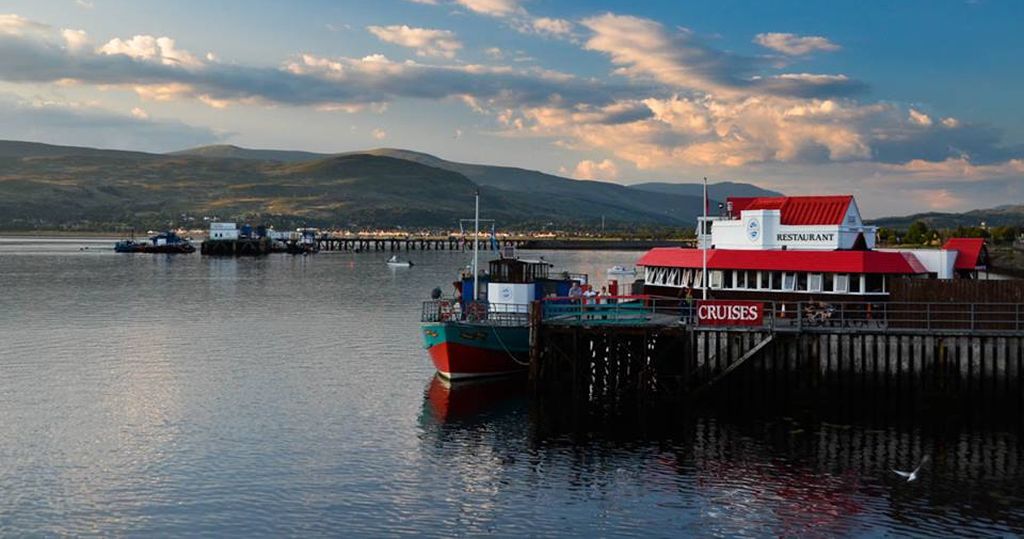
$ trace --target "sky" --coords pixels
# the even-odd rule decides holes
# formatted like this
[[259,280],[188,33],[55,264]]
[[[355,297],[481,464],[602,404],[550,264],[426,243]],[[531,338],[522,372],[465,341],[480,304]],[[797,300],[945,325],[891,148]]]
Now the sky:
[[0,138],[160,152],[210,144],[333,152],[385,147],[407,148],[458,161],[516,166],[572,177],[630,184],[645,181],[742,181],[793,194],[855,194],[865,217],[1024,204],[1024,72],[1019,61],[1024,51],[1024,3],[1014,0],[786,1],[438,0],[224,1],[6,0],[0,4]]

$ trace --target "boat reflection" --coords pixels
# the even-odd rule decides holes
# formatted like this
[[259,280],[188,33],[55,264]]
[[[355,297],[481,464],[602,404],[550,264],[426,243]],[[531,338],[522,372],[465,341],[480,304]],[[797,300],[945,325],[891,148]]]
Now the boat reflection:
[[438,375],[434,375],[426,389],[424,408],[424,415],[441,424],[456,422],[482,422],[502,414],[522,409],[526,402],[526,378],[521,376],[480,379],[452,382]]

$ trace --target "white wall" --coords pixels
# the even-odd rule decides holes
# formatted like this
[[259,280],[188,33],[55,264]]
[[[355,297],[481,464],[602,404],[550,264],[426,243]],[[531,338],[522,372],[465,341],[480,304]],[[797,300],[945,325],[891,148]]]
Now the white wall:
[[528,304],[533,301],[536,284],[534,283],[519,284],[503,283],[488,283],[487,294],[490,312],[528,312]]
[[896,252],[911,253],[918,259],[928,272],[935,273],[938,279],[953,279],[954,267],[958,252],[954,250],[932,249],[882,249],[879,251],[888,252]]
[[844,222],[854,224],[832,225],[781,225],[781,210],[749,210],[741,212],[740,219],[713,221],[711,245],[719,249],[760,250],[788,249],[801,250],[825,250],[850,249],[854,244],[859,234],[863,233],[869,250],[875,247],[876,227],[862,225],[855,205],[851,204]]

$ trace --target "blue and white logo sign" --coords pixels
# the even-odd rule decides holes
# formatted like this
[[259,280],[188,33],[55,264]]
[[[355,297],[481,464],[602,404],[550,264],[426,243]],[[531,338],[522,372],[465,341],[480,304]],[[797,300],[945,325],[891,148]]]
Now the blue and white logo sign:
[[500,290],[500,294],[502,299],[507,301],[512,299],[512,288],[509,286],[503,286]]
[[746,229],[746,233],[747,237],[750,241],[756,241],[760,239],[761,231],[760,223],[758,219],[750,219],[747,223]]

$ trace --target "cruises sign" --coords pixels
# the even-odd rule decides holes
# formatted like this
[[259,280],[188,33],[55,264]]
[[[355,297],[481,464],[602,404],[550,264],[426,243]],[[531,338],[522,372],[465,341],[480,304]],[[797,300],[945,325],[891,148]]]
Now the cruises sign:
[[748,301],[720,300],[704,300],[697,303],[697,314],[698,324],[704,326],[762,326],[764,322],[764,303]]

